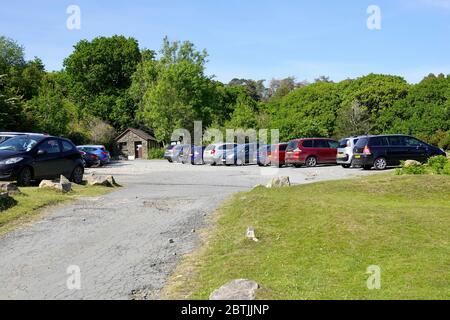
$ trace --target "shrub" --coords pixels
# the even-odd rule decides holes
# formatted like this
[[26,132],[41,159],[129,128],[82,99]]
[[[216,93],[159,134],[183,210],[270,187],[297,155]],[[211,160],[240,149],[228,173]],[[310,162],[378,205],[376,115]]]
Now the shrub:
[[450,175],[450,160],[449,163],[446,164],[442,172],[442,174],[449,175]]
[[419,164],[421,165],[416,165],[404,166],[404,162],[402,165],[402,168],[397,169],[396,172],[397,175],[422,175],[427,173],[427,168],[425,165]]
[[428,160],[427,165],[431,170],[433,173],[438,174],[443,174],[444,168],[449,164],[449,160],[444,156],[435,156],[437,157],[433,157]]
[[148,154],[149,159],[154,160],[159,160],[164,158],[164,154],[165,152],[164,148],[157,148],[153,149],[150,149],[149,152],[149,156]]

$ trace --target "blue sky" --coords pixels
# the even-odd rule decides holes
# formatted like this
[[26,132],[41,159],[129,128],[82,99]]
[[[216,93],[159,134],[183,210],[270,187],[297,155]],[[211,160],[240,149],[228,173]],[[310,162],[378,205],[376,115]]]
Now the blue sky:
[[[13,38],[25,47],[28,59],[37,56],[43,60],[48,70],[58,70],[62,68],[63,59],[71,53],[74,44],[81,39],[118,34],[135,37],[142,48],[159,49],[164,35],[173,40],[191,40],[200,49],[206,48],[209,53],[208,74],[215,75],[218,80],[228,81],[235,77],[242,78],[267,79],[294,76],[299,80],[311,80],[321,75],[326,75],[337,81],[370,73],[387,73],[401,75],[411,82],[417,82],[430,72],[450,74],[450,0],[344,0],[340,1],[324,0],[309,1],[297,0],[151,0],[123,1],[53,0],[23,1],[2,1],[0,16],[0,34]],[[382,30],[369,30],[366,25],[367,17],[367,7],[372,4],[380,6],[382,15]],[[70,30],[66,29],[67,7],[73,3],[81,8],[81,30]]]

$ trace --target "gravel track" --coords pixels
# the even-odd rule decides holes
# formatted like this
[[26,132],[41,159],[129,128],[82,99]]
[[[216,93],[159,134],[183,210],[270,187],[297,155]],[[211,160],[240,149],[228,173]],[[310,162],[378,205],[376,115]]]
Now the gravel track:
[[[101,174],[112,174],[123,187],[103,197],[82,199],[72,204],[48,210],[40,221],[22,227],[0,238],[0,299],[111,299],[156,298],[158,292],[183,255],[192,251],[200,243],[197,234],[193,231],[204,227],[206,218],[227,197],[236,192],[249,189],[258,184],[265,184],[271,179],[271,175],[289,175],[293,184],[348,178],[375,173],[358,170],[346,170],[340,167],[329,166],[310,169],[261,169],[255,166],[243,167],[229,167],[187,166],[159,161],[116,162],[105,168],[87,170]],[[81,273],[81,290],[69,290],[66,283],[69,276],[66,272],[69,266],[79,266]]]

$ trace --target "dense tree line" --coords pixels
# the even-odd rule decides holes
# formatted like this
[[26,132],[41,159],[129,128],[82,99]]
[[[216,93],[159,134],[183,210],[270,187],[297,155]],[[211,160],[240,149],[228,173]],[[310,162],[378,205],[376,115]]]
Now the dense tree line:
[[191,42],[171,42],[165,38],[159,51],[140,48],[137,39],[114,36],[81,41],[75,45],[72,54],[64,60],[64,68],[58,72],[46,72],[40,58],[25,61],[23,48],[12,39],[0,37],[0,130],[37,131],[70,137],[77,142],[89,142],[108,143],[116,133],[128,127],[152,128],[157,139],[165,143],[170,142],[171,133],[177,128],[193,129],[194,120],[202,120],[204,128],[279,129],[282,140],[308,136],[337,137],[370,133],[399,133],[412,134],[445,148],[450,148],[450,76],[430,74],[417,84],[411,85],[399,76],[371,74],[357,79],[350,79],[335,83],[323,75],[312,83],[297,82],[295,78],[272,79],[267,88],[264,80],[234,79],[225,85],[204,73],[208,57],[207,51],[198,51]]

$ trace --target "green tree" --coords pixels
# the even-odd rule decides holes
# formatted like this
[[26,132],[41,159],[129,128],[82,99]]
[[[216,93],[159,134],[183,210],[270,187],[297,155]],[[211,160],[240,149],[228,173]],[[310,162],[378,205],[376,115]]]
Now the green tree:
[[288,140],[301,137],[327,137],[332,136],[335,131],[336,117],[342,101],[339,92],[338,87],[333,83],[318,82],[295,90],[277,102],[270,105],[270,109],[272,120],[272,129],[280,129],[280,139],[288,141]]
[[397,132],[427,136],[431,136],[439,130],[447,131],[450,130],[450,76],[445,76],[441,74],[437,76],[433,75],[429,75],[420,82],[412,87],[405,99],[399,100],[384,114],[381,120],[387,123],[386,128],[386,132],[392,133]]
[[48,133],[54,135],[68,135],[70,131],[69,128],[69,123],[74,120],[75,106],[68,100],[64,97],[57,81],[58,73],[53,74],[49,74],[45,77],[39,90],[39,94],[26,103],[26,110],[27,115],[34,123],[34,129],[39,131]]
[[355,136],[360,135],[369,134],[373,128],[374,124],[372,119],[367,109],[362,106],[359,101],[355,100],[349,107],[343,108],[339,111],[336,123],[336,134],[341,137]]
[[99,37],[91,41],[83,40],[77,43],[74,48],[74,52],[64,61],[65,70],[69,78],[71,100],[77,103],[82,111],[113,124],[115,128],[122,129],[134,125],[136,109],[127,91],[131,84],[133,76],[140,62],[151,60],[155,54],[149,50],[144,50],[142,54],[135,39],[117,35],[110,37]]
[[217,94],[217,84],[204,74],[204,67],[207,55],[205,51],[197,51],[191,42],[175,42],[171,43],[165,38],[160,54],[161,58],[157,61],[146,61],[137,68],[129,93],[140,106],[139,119],[145,127],[154,128],[156,138],[161,141],[169,142],[172,133],[175,129],[182,128],[193,131],[193,125],[195,120],[202,120],[205,127],[210,125],[216,117],[220,98]]
[[244,94],[242,94],[238,97],[235,108],[230,120],[225,123],[225,129],[245,129],[258,129],[258,123],[257,102],[250,97]]
[[22,128],[23,123],[22,119],[22,109],[21,98],[17,96],[11,95],[5,88],[3,84],[6,77],[6,75],[0,75],[0,131],[11,130],[18,130],[18,128]]

